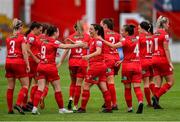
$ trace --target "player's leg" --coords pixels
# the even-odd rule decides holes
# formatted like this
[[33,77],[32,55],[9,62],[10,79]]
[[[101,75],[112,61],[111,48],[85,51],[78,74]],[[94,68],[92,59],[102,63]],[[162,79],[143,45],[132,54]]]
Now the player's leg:
[[145,77],[143,78],[144,86],[144,93],[147,103],[148,106],[151,106],[151,94],[149,86],[149,77]]
[[19,113],[24,114],[25,114],[21,106],[22,105],[25,98],[27,97],[28,93],[29,82],[29,78],[27,77],[21,77],[23,78],[19,78],[19,79],[21,83],[21,89],[20,89],[16,103],[16,106],[15,104],[14,109],[18,110]]
[[41,97],[40,106],[41,109],[44,109],[45,107],[45,102],[44,101],[48,93],[49,87],[49,82],[46,82],[46,83],[43,93]]
[[124,83],[124,90],[125,88],[124,95],[125,99],[128,109],[129,114],[130,113],[133,112],[132,101],[132,97],[131,88],[131,84],[129,83]]
[[72,111],[65,109],[64,106],[63,98],[60,85],[60,80],[58,79],[59,80],[55,80],[51,82],[52,86],[53,86],[55,99],[57,104],[58,104],[59,112],[60,113],[72,113]]
[[43,91],[45,87],[46,81],[44,77],[43,79],[39,79],[38,82],[38,88],[35,93],[34,98],[33,105],[32,114],[39,114],[38,109],[38,105],[41,99],[41,97],[43,93]]
[[15,85],[15,80],[17,79],[13,78],[7,78],[8,84],[6,95],[6,97],[8,108],[8,114],[14,114],[13,107],[13,96]]

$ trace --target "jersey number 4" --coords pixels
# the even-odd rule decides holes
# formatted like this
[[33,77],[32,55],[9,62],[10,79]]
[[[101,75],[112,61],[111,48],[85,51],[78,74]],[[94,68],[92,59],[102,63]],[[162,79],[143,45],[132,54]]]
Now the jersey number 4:
[[134,52],[136,55],[136,57],[139,57],[139,44],[136,44],[134,51]]

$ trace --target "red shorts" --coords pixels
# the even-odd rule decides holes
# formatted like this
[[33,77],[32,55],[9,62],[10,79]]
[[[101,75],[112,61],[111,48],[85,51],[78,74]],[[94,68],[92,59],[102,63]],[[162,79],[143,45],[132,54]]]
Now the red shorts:
[[164,57],[154,57],[153,60],[153,66],[154,72],[154,76],[160,75],[161,76],[165,76],[172,75],[173,74],[173,70],[169,64],[166,58]]
[[37,68],[38,64],[34,61],[29,61],[30,67],[29,77],[31,78],[35,78],[36,79]]
[[141,67],[141,64],[139,63],[122,63],[122,81],[124,84],[129,83],[141,83],[142,77],[142,76],[141,69],[142,71]]
[[84,78],[86,76],[87,68],[86,66],[70,66],[69,69],[71,78],[75,79],[78,78]]
[[24,63],[20,64],[10,63],[6,63],[5,66],[6,73],[5,76],[7,78],[19,78],[28,77],[28,73],[26,71],[26,64]]
[[142,71],[142,75],[143,79],[144,77],[148,77],[153,76],[153,70],[152,59],[141,59]]
[[44,79],[49,82],[56,81],[54,80],[59,80],[60,78],[58,74],[58,71],[56,67],[56,64],[47,64],[39,63],[37,69],[37,80]]
[[99,82],[106,82],[106,73],[107,65],[106,67],[105,63],[97,62],[99,63],[95,62],[92,64],[91,64],[87,72],[86,78],[85,82],[87,82],[95,84],[99,84]]
[[107,69],[106,76],[109,76],[114,75],[115,61],[116,60],[105,60],[105,65],[106,63]]

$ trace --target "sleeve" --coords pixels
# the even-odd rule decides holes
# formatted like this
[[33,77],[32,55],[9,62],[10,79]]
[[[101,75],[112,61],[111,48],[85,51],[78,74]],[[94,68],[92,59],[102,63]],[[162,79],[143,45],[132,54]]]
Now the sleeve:
[[164,36],[164,41],[169,42],[169,36],[170,35],[166,34]]
[[30,36],[30,37],[27,38],[27,43],[32,44],[35,42],[35,37]]
[[98,47],[102,48],[102,41],[98,40],[96,42],[96,47]]
[[60,41],[56,40],[55,42],[54,40],[53,47],[55,48],[59,48],[60,43],[61,45]]
[[126,46],[127,44],[127,42],[125,38],[121,38],[123,39],[121,40],[122,46]]

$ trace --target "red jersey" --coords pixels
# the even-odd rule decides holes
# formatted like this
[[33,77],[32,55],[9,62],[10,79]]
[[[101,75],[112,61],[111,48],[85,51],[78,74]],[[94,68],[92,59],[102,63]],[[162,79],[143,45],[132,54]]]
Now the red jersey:
[[[27,43],[28,43],[32,46],[30,48],[32,52],[35,56],[39,56],[38,55],[40,52],[39,53],[40,49],[39,51],[40,45],[40,44],[37,36],[31,33],[29,35],[28,33],[27,39]],[[32,57],[28,57],[30,58],[28,59],[32,61],[33,60]]]
[[[105,33],[105,40],[113,44],[118,43],[120,39],[120,35],[117,33],[111,30],[108,29],[104,31]],[[110,56],[113,56],[114,52],[115,54],[119,54],[118,53],[117,49],[112,48],[107,45],[104,45],[104,49],[105,55],[108,55],[110,60],[111,59],[114,58]],[[110,54],[112,55],[109,55]]]
[[18,35],[11,36],[6,39],[7,53],[6,59],[6,63],[15,63],[19,64],[20,63],[24,63],[22,51],[22,43],[26,43],[26,37],[25,39],[24,35],[20,34],[16,34]]
[[[88,64],[88,62],[86,60],[82,59],[82,56],[87,55],[87,49],[83,48],[73,48],[72,47],[71,52],[69,59],[69,66],[87,66]],[[89,43],[90,38],[88,34],[85,33],[81,36],[76,33],[78,32],[75,32],[75,33],[69,36],[68,38],[74,42],[85,42]]]
[[168,33],[164,30],[163,29],[159,29],[155,32],[154,37],[154,46],[155,44],[154,49],[154,56],[166,57],[165,51],[163,45],[164,42],[166,42],[164,41],[169,42],[169,37]]
[[60,42],[55,40],[56,39],[50,38],[52,37],[47,37],[46,40],[43,41],[41,45],[41,61],[42,59],[41,64],[43,62],[55,64],[55,60],[56,56],[57,48],[59,48],[59,46]]
[[126,62],[135,62],[140,61],[139,42],[137,38],[133,36],[129,36],[127,37],[126,37],[122,43],[123,47],[124,58],[123,62],[125,63]]
[[140,58],[144,58],[142,59],[147,58],[152,58],[153,50],[153,44],[154,46],[153,42],[154,44],[153,36],[152,35],[143,33],[144,34],[140,34],[139,37],[140,51]]
[[90,54],[95,52],[97,47],[100,47],[102,50],[101,54],[94,57],[90,58],[89,63],[91,64],[92,63],[93,65],[93,62],[103,62],[104,60],[104,51],[105,51],[103,46],[104,46],[102,43],[102,41],[98,39],[92,38],[90,41],[89,48],[89,52]]

